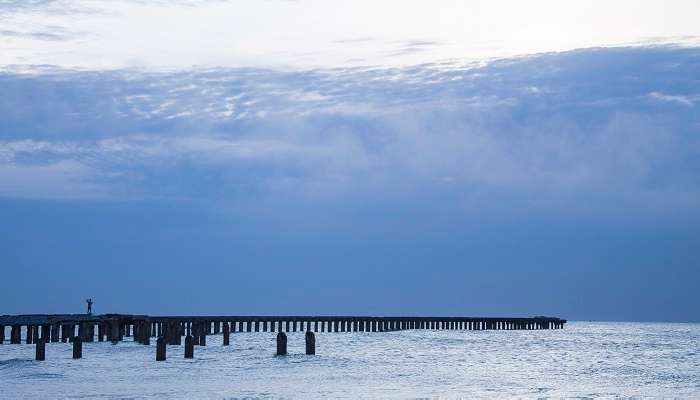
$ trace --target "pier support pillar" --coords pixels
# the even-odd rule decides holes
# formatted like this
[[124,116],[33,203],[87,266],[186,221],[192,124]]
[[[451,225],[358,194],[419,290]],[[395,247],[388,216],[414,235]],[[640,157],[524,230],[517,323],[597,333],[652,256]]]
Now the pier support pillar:
[[141,335],[142,335],[142,339],[141,343],[144,345],[150,345],[150,341],[151,325],[149,321],[148,321],[143,322],[143,323]]
[[19,325],[13,325],[11,326],[11,330],[10,343],[13,344],[20,344],[21,342],[21,326]]
[[156,361],[165,361],[166,359],[166,342],[164,337],[160,336],[157,340],[156,353]]
[[194,352],[194,337],[190,335],[189,335],[185,337],[185,347],[184,358],[189,358],[189,359],[193,358]]
[[313,332],[309,331],[307,331],[305,335],[306,353],[308,355],[315,355],[315,336]]
[[276,355],[280,356],[287,355],[287,335],[283,332],[279,332],[277,335],[277,350]]
[[224,322],[223,325],[223,345],[225,346],[229,346],[230,342],[230,330],[228,322]]
[[50,330],[50,336],[51,336],[50,340],[52,343],[56,343],[60,341],[60,325],[58,324],[52,324]]
[[45,359],[45,354],[46,340],[43,338],[41,338],[36,341],[35,358],[35,360],[40,361],[44,361]]
[[26,344],[32,344],[33,342],[33,326],[31,325],[27,325],[26,328],[26,335],[25,340]]
[[78,359],[82,358],[82,340],[80,336],[74,336],[73,339],[73,359]]
[[1,324],[0,325],[0,344],[3,344],[5,339],[5,326]]

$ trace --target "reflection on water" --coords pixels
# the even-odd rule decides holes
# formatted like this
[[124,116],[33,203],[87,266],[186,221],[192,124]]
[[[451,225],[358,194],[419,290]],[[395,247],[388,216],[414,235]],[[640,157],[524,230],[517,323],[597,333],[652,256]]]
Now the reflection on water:
[[515,331],[405,331],[386,333],[320,333],[316,334],[317,356],[304,356],[304,333],[289,333],[289,357],[275,357],[275,333],[236,333],[231,335],[231,346],[223,348],[221,336],[209,336],[206,347],[195,347],[195,360],[184,360],[184,346],[169,346],[167,362],[155,363],[155,345],[147,346],[126,342],[115,345],[107,343],[84,343],[82,360],[73,360],[70,344],[58,343],[47,345],[47,361],[33,362],[34,345],[0,345],[0,398],[140,398],[154,399],[177,398],[320,398],[511,397],[559,397],[640,396],[699,398],[700,391],[700,357],[697,351],[700,340],[700,324],[591,323],[569,322],[564,330]]

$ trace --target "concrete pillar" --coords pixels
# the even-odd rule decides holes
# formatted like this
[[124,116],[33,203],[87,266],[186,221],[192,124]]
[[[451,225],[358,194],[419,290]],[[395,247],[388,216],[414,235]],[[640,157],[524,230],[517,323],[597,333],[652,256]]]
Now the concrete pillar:
[[290,332],[290,322],[288,319],[285,323],[286,327],[285,325],[285,332]]
[[0,325],[0,344],[4,344],[5,336],[5,326],[1,324]]
[[13,344],[20,344],[21,342],[21,326],[19,325],[12,325],[11,328],[10,343]]
[[281,356],[286,355],[287,353],[287,335],[283,332],[279,332],[277,335],[277,350],[276,355]]
[[142,340],[141,344],[149,346],[150,344],[150,340],[151,334],[150,336],[151,330],[151,326],[152,324],[148,321],[144,321],[143,324]]
[[202,346],[206,346],[206,333],[205,335],[203,331],[202,333],[199,337],[199,345]]
[[230,342],[230,331],[228,322],[224,322],[223,325],[223,345],[225,346],[229,346]]
[[166,342],[164,337],[160,336],[157,340],[156,351],[156,361],[165,361],[166,359]]
[[185,337],[185,343],[184,358],[189,358],[189,359],[193,358],[194,352],[194,344],[195,340],[193,336],[189,335]]
[[264,320],[262,322],[261,320],[262,326],[262,330],[263,332],[267,332],[268,330],[268,321]]
[[82,338],[79,336],[74,336],[73,339],[73,359],[78,359],[82,358]]
[[246,321],[246,330],[247,332],[251,332],[252,330],[252,321]]
[[26,333],[25,340],[26,344],[32,344],[33,342],[33,337],[34,327],[31,325],[27,325],[26,328]]
[[318,321],[314,321],[314,332],[318,332]]
[[50,330],[50,325],[49,325],[46,324],[41,326],[41,339],[43,339],[45,343],[49,343],[51,339]]
[[314,355],[315,353],[315,336],[313,332],[309,331],[307,331],[305,335],[306,353],[308,355]]
[[35,360],[40,361],[44,361],[45,359],[45,352],[46,340],[43,338],[39,338],[36,342],[35,356]]
[[254,328],[255,332],[259,332],[260,330],[259,322],[260,321],[256,320],[254,322]]
[[56,324],[52,324],[50,330],[50,342],[55,343],[59,342],[60,340],[60,325]]

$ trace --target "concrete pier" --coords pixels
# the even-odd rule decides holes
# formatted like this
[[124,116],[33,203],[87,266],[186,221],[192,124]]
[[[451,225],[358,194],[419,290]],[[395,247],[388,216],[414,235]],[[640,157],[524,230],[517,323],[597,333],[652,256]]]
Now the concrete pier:
[[82,343],[94,341],[95,332],[99,341],[106,340],[114,343],[124,340],[150,345],[150,337],[158,337],[163,346],[181,344],[184,336],[186,357],[193,355],[194,345],[205,346],[209,334],[221,334],[224,347],[230,345],[230,335],[245,332],[261,334],[277,333],[277,350],[280,355],[287,353],[287,332],[305,331],[306,354],[315,354],[315,332],[390,332],[413,329],[438,330],[494,330],[498,331],[525,330],[535,334],[540,330],[563,329],[567,320],[554,317],[419,317],[335,316],[156,316],[121,314],[55,314],[35,315],[4,315],[0,316],[0,343],[5,343],[5,327],[9,327],[9,342],[12,346],[21,344],[24,332],[26,344],[36,344],[38,356],[42,346],[60,341],[73,343],[74,358],[82,358]]

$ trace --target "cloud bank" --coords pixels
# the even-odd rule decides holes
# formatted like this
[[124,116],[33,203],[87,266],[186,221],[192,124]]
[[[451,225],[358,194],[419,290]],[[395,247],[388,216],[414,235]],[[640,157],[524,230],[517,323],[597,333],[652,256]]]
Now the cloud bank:
[[700,200],[699,86],[696,77],[700,67],[700,50],[692,48],[657,47],[653,48],[593,49],[501,60],[483,65],[430,64],[398,69],[342,69],[295,71],[218,68],[160,73],[133,70],[86,72],[44,67],[7,71],[0,75],[3,94],[0,103],[0,195],[6,197],[140,200],[164,198],[217,203],[234,208],[243,203],[283,197],[318,205],[398,204],[429,209],[437,202],[457,212],[503,212],[517,208],[625,211],[697,210]]

